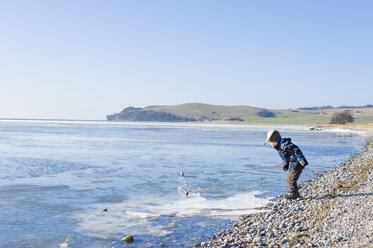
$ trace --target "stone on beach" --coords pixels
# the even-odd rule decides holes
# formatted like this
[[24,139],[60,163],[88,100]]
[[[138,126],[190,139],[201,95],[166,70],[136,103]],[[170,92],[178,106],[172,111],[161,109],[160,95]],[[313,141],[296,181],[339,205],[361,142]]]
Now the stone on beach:
[[122,240],[127,243],[132,244],[134,241],[134,239],[132,235],[127,235],[129,236],[124,237]]

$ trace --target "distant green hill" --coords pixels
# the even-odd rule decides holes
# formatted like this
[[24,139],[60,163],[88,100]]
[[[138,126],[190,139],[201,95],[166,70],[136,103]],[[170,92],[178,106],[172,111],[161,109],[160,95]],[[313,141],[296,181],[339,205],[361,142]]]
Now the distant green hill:
[[355,107],[333,109],[335,108],[310,110],[301,109],[295,110],[289,109],[285,110],[267,109],[242,105],[234,106],[213,105],[198,103],[186,103],[186,104],[163,106],[150,106],[143,108],[128,107],[119,113],[107,116],[107,119],[113,121],[152,121],[175,122],[195,121],[212,122],[231,122],[252,123],[285,124],[325,124],[329,123],[334,113],[344,111],[350,111],[355,119],[355,123],[373,123],[373,107],[363,107],[359,108]]

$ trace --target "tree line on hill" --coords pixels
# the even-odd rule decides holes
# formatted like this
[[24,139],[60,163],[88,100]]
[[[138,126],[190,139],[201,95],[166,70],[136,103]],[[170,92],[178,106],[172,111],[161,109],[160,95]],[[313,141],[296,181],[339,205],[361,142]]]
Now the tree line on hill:
[[344,105],[336,107],[329,105],[324,106],[306,107],[296,108],[299,110],[305,110],[310,111],[319,110],[336,109],[356,108],[369,108],[373,107],[373,105],[371,104],[366,104],[368,105],[360,106],[352,106]]
[[128,107],[119,113],[111,115],[107,115],[107,120],[110,121],[119,121],[123,120],[130,121],[150,121],[171,122],[182,122],[197,121],[196,119],[192,118],[184,117],[165,112],[157,111],[142,109],[143,108]]

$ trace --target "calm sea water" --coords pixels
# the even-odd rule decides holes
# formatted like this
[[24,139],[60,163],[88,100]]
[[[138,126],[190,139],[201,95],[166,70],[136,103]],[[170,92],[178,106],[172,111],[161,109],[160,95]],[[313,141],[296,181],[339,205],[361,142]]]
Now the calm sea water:
[[[286,192],[288,188],[280,157],[274,149],[263,145],[267,130],[277,128],[285,137],[290,137],[303,151],[310,163],[301,176],[301,182],[322,171],[336,166],[355,152],[360,151],[365,143],[364,138],[357,133],[341,130],[309,131],[303,126],[236,125],[141,123],[88,122],[80,121],[32,121],[0,120],[0,247],[60,247],[67,237],[71,237],[70,247],[157,247],[161,244],[165,247],[190,247],[196,242],[207,241],[209,237],[229,225],[239,214],[255,212],[255,208],[264,204],[272,197]],[[135,244],[127,245],[120,239],[129,234],[135,236]],[[186,189],[189,193],[188,198],[184,194]]]

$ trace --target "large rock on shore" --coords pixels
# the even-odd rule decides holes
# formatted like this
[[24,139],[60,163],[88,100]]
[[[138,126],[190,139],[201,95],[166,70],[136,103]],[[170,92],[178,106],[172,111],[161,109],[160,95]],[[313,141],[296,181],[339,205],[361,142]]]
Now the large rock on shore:
[[122,240],[127,243],[132,244],[134,241],[134,239],[132,235],[127,235],[129,236],[124,237]]

